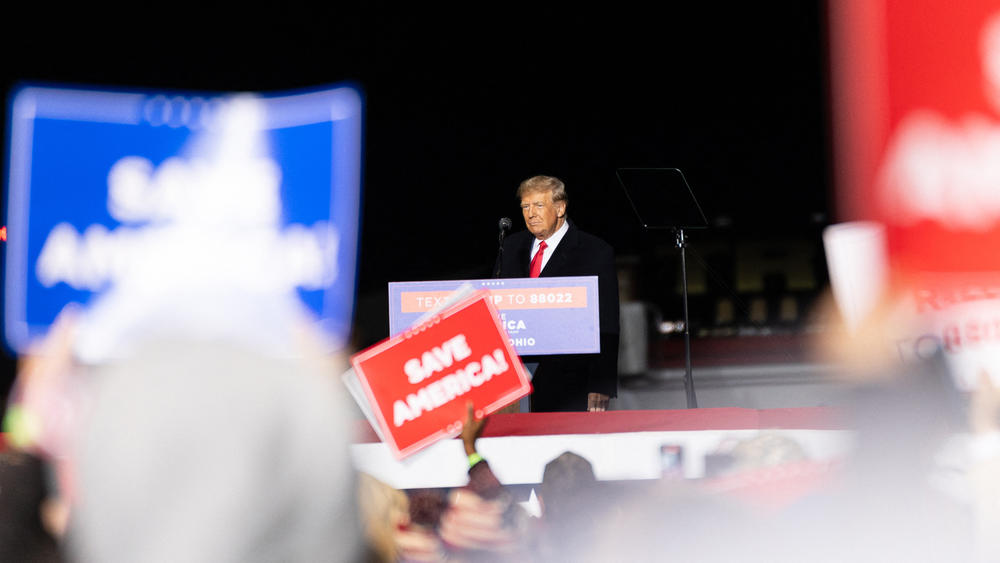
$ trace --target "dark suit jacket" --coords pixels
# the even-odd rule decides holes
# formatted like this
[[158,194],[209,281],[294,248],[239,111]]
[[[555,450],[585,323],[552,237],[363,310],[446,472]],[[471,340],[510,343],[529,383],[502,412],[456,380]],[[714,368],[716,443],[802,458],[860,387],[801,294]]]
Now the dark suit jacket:
[[[619,301],[617,273],[613,248],[603,240],[578,229],[570,221],[567,233],[553,252],[540,277],[597,275],[598,279],[601,353],[597,354],[522,356],[524,363],[539,362],[532,380],[531,412],[576,411],[587,411],[587,393],[597,392],[617,397],[619,328]],[[530,251],[534,236],[527,230],[514,233],[505,239],[499,271],[502,278],[529,277]]]

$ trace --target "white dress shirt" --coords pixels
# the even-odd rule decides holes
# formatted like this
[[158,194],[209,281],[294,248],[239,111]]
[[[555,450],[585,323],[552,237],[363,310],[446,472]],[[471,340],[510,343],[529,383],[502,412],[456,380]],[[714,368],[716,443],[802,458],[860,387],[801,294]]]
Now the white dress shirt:
[[[568,220],[565,220],[562,226],[545,241],[547,245],[542,257],[542,262],[540,271],[543,271],[558,244],[564,236],[568,229]],[[528,264],[534,257],[538,250],[541,240],[537,238],[533,241]]]

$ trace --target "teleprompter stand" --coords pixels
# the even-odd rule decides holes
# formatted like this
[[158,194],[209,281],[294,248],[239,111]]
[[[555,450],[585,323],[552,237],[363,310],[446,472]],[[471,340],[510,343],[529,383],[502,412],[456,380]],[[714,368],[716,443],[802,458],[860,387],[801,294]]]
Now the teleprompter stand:
[[674,232],[676,245],[680,250],[683,296],[685,355],[685,371],[684,382],[687,408],[697,408],[697,403],[691,365],[688,295],[685,249],[686,245],[685,230],[707,228],[708,222],[682,172],[676,168],[619,168],[616,174],[639,221],[644,230],[670,230]]

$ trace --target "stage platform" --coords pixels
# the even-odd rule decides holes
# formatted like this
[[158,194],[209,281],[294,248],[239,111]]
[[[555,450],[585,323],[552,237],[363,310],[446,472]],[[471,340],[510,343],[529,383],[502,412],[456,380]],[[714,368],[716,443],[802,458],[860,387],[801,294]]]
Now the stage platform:
[[[683,475],[691,480],[705,476],[705,455],[715,452],[725,441],[746,439],[768,433],[789,437],[801,445],[809,459],[822,462],[841,458],[850,449],[852,434],[844,428],[837,409],[828,407],[771,409],[717,408],[610,411],[602,413],[540,413],[498,414],[491,416],[477,446],[502,483],[510,486],[541,483],[544,465],[565,451],[572,451],[590,460],[598,480],[617,481],[656,479],[661,476],[660,446],[667,444],[681,446],[683,450]],[[457,487],[467,483],[467,464],[461,441],[457,439],[444,440],[402,460],[395,459],[387,447],[379,442],[367,422],[361,421],[356,443],[352,445],[352,457],[356,468],[400,489]]]
[[[801,445],[809,459],[821,463],[841,459],[852,446],[852,433],[844,429],[839,410],[831,407],[766,409],[716,408],[610,411],[602,413],[538,413],[496,414],[491,416],[476,446],[503,484],[517,488],[541,483],[544,465],[565,451],[572,451],[590,460],[598,480],[626,482],[661,478],[660,446],[667,444],[683,448],[683,476],[691,480],[705,476],[705,458],[729,441],[746,439],[766,433],[790,438]],[[350,453],[355,467],[399,489],[459,487],[467,482],[467,464],[461,441],[457,438],[444,440],[402,460],[396,460],[365,420],[360,418]],[[6,436],[0,433],[0,452],[5,448]]]

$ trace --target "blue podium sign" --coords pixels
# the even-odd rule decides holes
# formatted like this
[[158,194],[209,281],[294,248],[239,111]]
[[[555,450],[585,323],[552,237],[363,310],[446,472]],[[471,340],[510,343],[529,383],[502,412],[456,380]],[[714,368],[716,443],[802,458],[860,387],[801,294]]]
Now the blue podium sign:
[[131,92],[25,86],[10,99],[10,114],[4,333],[8,347],[22,353],[33,338],[45,332],[66,305],[77,302],[87,314],[82,354],[98,359],[112,355],[131,334],[164,327],[203,335],[274,341],[273,333],[301,319],[313,319],[335,347],[347,342],[353,314],[359,217],[362,105],[358,92],[349,86],[280,95]]
[[448,281],[392,282],[388,283],[390,334],[398,334],[447,301],[453,293],[463,288],[489,290],[492,303],[499,313],[501,324],[506,330],[511,343],[519,355],[534,355],[595,353],[600,351],[598,284],[598,276],[515,278]]

